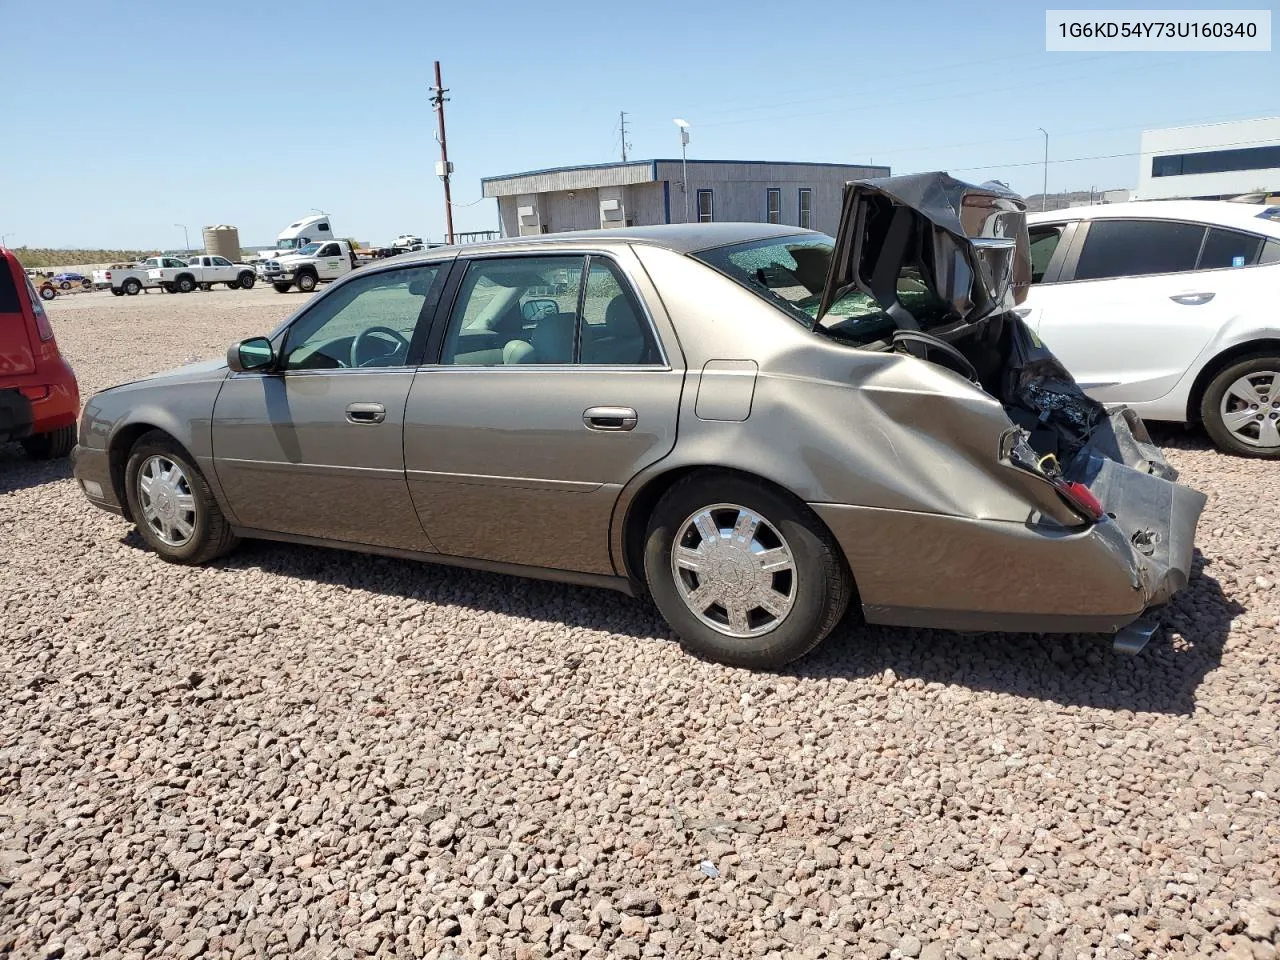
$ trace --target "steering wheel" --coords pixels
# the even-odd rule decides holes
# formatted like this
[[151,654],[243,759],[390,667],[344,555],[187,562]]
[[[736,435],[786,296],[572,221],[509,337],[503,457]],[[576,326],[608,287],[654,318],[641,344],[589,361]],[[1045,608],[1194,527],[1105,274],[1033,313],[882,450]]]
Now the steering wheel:
[[[395,354],[402,348],[407,352],[409,347],[409,342],[401,333],[387,326],[374,326],[364,330],[353,338],[351,346],[350,367],[361,367]],[[363,348],[375,338],[382,341],[389,341],[394,345],[392,350],[361,360]]]
[[893,344],[896,349],[901,345],[903,351],[923,359],[928,359],[929,350],[936,350],[944,355],[950,362],[942,365],[949,367],[974,383],[979,381],[977,370],[969,360],[953,345],[931,334],[913,330],[898,330],[893,336]]

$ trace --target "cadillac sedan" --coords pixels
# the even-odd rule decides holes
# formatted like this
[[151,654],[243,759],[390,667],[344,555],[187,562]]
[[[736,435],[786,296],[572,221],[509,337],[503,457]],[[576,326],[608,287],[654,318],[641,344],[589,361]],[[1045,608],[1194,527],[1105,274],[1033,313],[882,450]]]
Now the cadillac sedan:
[[358,271],[309,301],[276,331],[232,345],[226,357],[98,392],[83,410],[74,472],[91,503],[130,519],[153,550],[172,563],[207,564],[247,536],[322,545],[647,593],[689,650],[719,662],[776,667],[811,651],[849,611],[861,622],[981,630],[1110,633],[1118,650],[1139,650],[1157,624],[1152,612],[1187,582],[1202,495],[1181,485],[1132,412],[1091,401],[1015,314],[1031,276],[1023,202],[997,185],[974,187],[938,173],[849,184],[837,238],[772,224],[697,224],[558,235],[429,250]]

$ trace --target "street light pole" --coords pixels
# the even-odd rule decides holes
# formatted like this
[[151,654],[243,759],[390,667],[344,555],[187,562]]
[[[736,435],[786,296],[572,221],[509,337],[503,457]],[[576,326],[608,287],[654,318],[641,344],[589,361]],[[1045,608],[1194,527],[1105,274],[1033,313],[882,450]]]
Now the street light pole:
[[13,235],[13,232],[8,232],[6,233],[0,234],[0,247],[6,247],[6,241],[8,236]]
[[174,226],[183,228],[184,234],[184,253],[189,255],[190,251],[188,230],[187,225],[175,223]]
[[1043,128],[1038,128],[1039,131],[1044,134],[1045,142],[1044,151],[1043,174],[1042,199],[1042,211],[1047,209],[1047,182],[1049,147],[1049,133]]
[[680,129],[682,160],[682,187],[684,214],[684,222],[689,223],[689,206],[687,168],[687,146],[689,142],[689,124],[681,119],[673,120]]

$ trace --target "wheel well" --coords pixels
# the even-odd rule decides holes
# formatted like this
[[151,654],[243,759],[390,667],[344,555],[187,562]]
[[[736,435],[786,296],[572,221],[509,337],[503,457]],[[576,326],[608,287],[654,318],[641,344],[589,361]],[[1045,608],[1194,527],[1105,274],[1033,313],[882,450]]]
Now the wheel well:
[[[790,490],[772,481],[751,472],[724,467],[707,465],[692,465],[675,468],[650,479],[636,494],[629,505],[623,523],[623,557],[625,565],[624,574],[638,587],[644,588],[644,542],[649,519],[658,502],[674,485],[687,477],[701,473],[722,475],[729,474],[767,485],[778,493],[799,503],[818,525],[830,532],[821,519],[804,505],[804,501]],[[847,565],[847,561],[841,554],[841,560]]]
[[180,273],[175,276],[174,281],[175,283],[183,279],[189,279],[195,281],[194,275],[189,273]]
[[167,431],[148,423],[134,423],[121,428],[112,439],[108,452],[108,459],[112,486],[126,519],[132,520],[125,488],[125,472],[131,450],[141,437],[152,432],[160,433],[177,442]]
[[1280,355],[1280,339],[1258,339],[1234,346],[1220,353],[1204,366],[1196,378],[1188,397],[1187,418],[1188,422],[1199,422],[1201,402],[1210,382],[1225,368],[1235,362],[1254,356]]
[[296,274],[300,275],[305,273],[315,275],[316,271],[313,265],[307,264],[308,265],[303,265],[297,268]]

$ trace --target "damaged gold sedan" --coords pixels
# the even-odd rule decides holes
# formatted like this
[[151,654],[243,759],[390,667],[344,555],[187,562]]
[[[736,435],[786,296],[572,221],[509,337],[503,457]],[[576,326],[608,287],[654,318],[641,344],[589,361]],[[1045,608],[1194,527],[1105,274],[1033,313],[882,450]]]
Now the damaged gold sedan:
[[849,184],[837,237],[763,224],[698,224],[552,235],[422,251],[365,269],[333,285],[272,333],[233,345],[226,358],[104,391],[89,400],[81,424],[75,472],[91,502],[132,519],[150,546],[171,562],[207,563],[246,536],[318,544],[648,593],[689,650],[724,663],[776,667],[811,651],[848,611],[866,622],[975,630],[1108,633],[1119,651],[1140,650],[1157,622],[1152,612],[1187,582],[1203,495],[1182,485],[1132,412],[1091,401],[1017,316],[1030,275],[1023,201],[1003,188],[930,174]]

